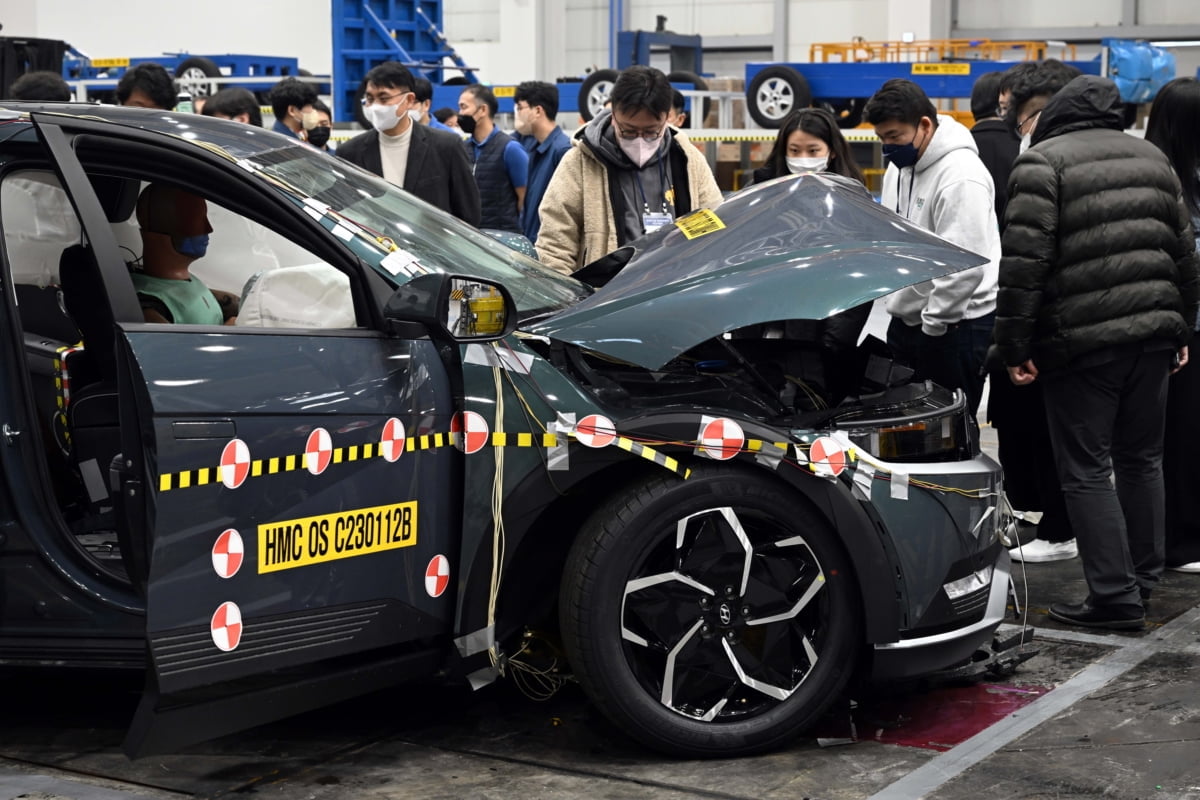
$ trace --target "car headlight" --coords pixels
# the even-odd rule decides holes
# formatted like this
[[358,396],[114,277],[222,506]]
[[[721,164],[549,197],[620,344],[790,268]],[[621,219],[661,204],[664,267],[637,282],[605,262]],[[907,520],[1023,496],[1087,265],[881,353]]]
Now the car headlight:
[[929,391],[878,411],[885,412],[866,419],[864,414],[852,420],[838,419],[838,427],[846,433],[856,446],[882,460],[892,462],[932,462],[961,460],[976,456],[977,442],[970,421],[965,397],[960,391],[952,395],[939,387],[927,385]]

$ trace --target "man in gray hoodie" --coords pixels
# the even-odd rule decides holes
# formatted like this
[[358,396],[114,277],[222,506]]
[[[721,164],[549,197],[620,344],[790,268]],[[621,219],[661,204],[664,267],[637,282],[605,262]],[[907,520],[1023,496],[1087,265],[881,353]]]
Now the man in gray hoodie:
[[892,317],[887,342],[898,357],[915,368],[918,378],[927,378],[950,389],[962,389],[967,396],[972,414],[978,411],[984,384],[983,366],[993,326],[1001,245],[994,203],[995,188],[969,130],[949,116],[940,116],[919,85],[903,79],[888,80],[867,103],[864,113],[881,140],[887,162],[880,202],[900,215],[951,242],[990,259],[986,264],[901,290],[888,297],[887,308]]
[[540,204],[541,227],[536,245],[541,263],[568,274],[624,245],[658,229],[695,210],[716,207],[721,202],[721,193],[703,155],[677,130],[666,124],[672,101],[671,87],[662,71],[641,65],[625,69],[615,82],[611,97],[612,110],[600,113],[574,137],[572,149],[565,153]]

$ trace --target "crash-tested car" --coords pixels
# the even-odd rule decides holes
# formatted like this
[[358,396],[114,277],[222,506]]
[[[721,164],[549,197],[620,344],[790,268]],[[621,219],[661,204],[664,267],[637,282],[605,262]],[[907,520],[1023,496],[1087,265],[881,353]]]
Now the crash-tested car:
[[[574,675],[597,706],[633,738],[669,753],[721,757],[777,747],[815,720],[855,674],[899,678],[959,664],[991,637],[1006,604],[1009,560],[999,541],[1001,471],[980,449],[963,397],[908,377],[882,350],[857,345],[867,303],[898,289],[983,262],[876,206],[859,187],[829,176],[797,176],[759,186],[681,220],[571,277],[559,275],[379,179],[302,144],[253,127],[184,114],[82,105],[8,106],[0,112],[0,224],[3,228],[0,556],[0,664],[146,668],[146,689],[125,745],[131,755],[160,752],[410,679],[437,676],[477,688],[502,677]],[[132,277],[143,265],[136,202],[151,183],[203,197],[212,234],[191,275],[241,300],[234,325],[147,323]]]

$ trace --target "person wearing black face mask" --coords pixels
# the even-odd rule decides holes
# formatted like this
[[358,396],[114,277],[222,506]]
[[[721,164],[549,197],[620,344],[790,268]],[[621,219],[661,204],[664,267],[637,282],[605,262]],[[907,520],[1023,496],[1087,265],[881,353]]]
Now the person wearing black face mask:
[[330,152],[328,145],[332,130],[332,111],[323,101],[319,100],[313,104],[313,109],[316,113],[315,125],[306,131],[305,141],[310,145],[325,152]]
[[190,274],[190,265],[205,255],[212,228],[208,221],[205,199],[167,184],[152,183],[143,190],[137,202],[136,215],[141,231],[143,250],[141,265],[131,276],[147,322],[210,325],[232,324],[236,317],[236,297],[211,291],[200,279]]
[[864,114],[880,138],[887,163],[880,202],[900,215],[951,242],[989,259],[989,263],[898,291],[887,298],[887,309],[892,317],[887,342],[897,357],[914,368],[918,379],[929,379],[947,388],[964,390],[973,416],[979,410],[984,382],[982,370],[994,320],[1000,241],[994,202],[994,186],[969,130],[949,116],[940,116],[921,88],[911,81],[896,78],[885,83],[867,103]]

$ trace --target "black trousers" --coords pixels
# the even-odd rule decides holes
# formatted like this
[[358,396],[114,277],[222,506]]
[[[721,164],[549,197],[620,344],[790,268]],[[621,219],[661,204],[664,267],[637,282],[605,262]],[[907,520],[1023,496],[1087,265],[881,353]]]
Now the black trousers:
[[972,417],[976,416],[981,401],[985,379],[984,364],[994,325],[994,313],[975,319],[965,320],[950,326],[942,336],[930,336],[923,333],[920,326],[909,326],[897,318],[892,318],[887,333],[887,344],[897,358],[915,370],[915,380],[929,379],[950,390],[961,389],[967,398]]
[[1195,455],[1200,449],[1200,364],[1191,363],[1170,378],[1168,391],[1166,431],[1164,450],[1164,476],[1166,492],[1166,533],[1165,556],[1167,565],[1173,566],[1200,561],[1200,472],[1195,465]]
[[[1116,604],[1140,605],[1139,588],[1153,589],[1164,569],[1165,506],[1162,461],[1167,385],[1173,350],[1154,350],[1145,352],[1124,352],[1111,361],[1041,376],[1048,424],[1062,489],[1075,534],[1093,606]],[[1115,490],[1111,477],[1115,472]]]
[[1041,380],[1025,386],[1017,386],[1012,383],[1006,370],[996,370],[989,374],[991,385],[988,402],[988,416],[997,432],[999,460],[1004,471],[1004,488],[1012,507],[1017,510],[1042,512],[1042,517],[1037,528],[1037,538],[1051,543],[1062,543],[1075,538],[1060,485],[1048,428]]

